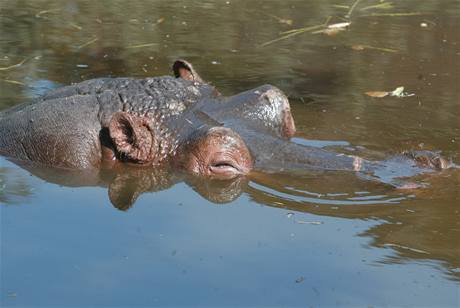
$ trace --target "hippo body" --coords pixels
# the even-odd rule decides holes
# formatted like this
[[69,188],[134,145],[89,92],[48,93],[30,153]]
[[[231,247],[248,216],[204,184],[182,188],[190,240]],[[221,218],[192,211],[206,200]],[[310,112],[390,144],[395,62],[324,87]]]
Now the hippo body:
[[[133,164],[143,166],[171,166],[194,174],[219,178],[230,178],[247,174],[254,169],[267,171],[300,170],[311,169],[360,171],[369,174],[384,167],[384,163],[368,161],[355,157],[297,144],[288,140],[295,134],[295,126],[287,97],[277,88],[267,85],[229,97],[224,97],[212,86],[204,82],[187,61],[179,60],[174,63],[173,70],[176,77],[166,76],[142,79],[122,78],[103,78],[90,80],[51,91],[30,103],[17,106],[0,113],[0,154],[17,159],[60,168],[83,169],[112,168],[118,164]],[[437,158],[426,160],[437,166],[446,162]]]
[[209,95],[210,86],[200,84],[194,85],[190,82],[179,78],[167,77],[158,77],[139,80],[128,78],[107,78],[95,79],[53,90],[29,104],[20,105],[0,114],[0,129],[2,133],[0,140],[0,153],[20,159],[35,161],[49,166],[82,169],[99,167],[102,162],[103,148],[112,146],[107,129],[111,118],[116,112],[127,112],[135,114],[152,113],[159,125],[158,117],[166,130],[166,123],[176,117],[199,99]]

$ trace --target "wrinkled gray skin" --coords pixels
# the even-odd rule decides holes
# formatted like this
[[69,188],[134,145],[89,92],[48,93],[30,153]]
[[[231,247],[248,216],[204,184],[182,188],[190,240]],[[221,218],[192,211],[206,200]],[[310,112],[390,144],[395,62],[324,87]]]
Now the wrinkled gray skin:
[[[191,65],[180,59],[173,66],[175,77],[168,76],[142,79],[122,78],[104,78],[91,80],[54,90],[30,103],[17,106],[0,113],[0,154],[24,161],[30,161],[49,166],[76,169],[116,168],[117,164],[134,164],[142,166],[169,166],[199,175],[226,179],[248,174],[253,170],[269,171],[310,170],[342,170],[359,171],[362,175],[391,182],[395,176],[409,176],[432,169],[448,167],[447,161],[432,153],[412,153],[396,157],[384,162],[372,162],[356,157],[297,144],[288,140],[296,133],[287,97],[277,88],[267,85],[229,97],[222,97],[215,88],[202,81]],[[396,173],[388,168],[402,169],[402,173]],[[386,173],[391,173],[387,180]]]

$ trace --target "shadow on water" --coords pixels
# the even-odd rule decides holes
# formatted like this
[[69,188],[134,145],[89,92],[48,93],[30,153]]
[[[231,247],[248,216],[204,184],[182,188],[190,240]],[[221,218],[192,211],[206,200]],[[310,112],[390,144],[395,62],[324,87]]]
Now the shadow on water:
[[[254,173],[248,178],[242,177],[231,180],[210,180],[158,168],[153,169],[128,166],[121,166],[115,169],[87,172],[48,168],[29,163],[12,161],[16,164],[33,175],[47,182],[66,187],[102,187],[107,189],[107,197],[115,209],[123,211],[130,210],[142,194],[156,192],[169,189],[182,181],[204,198],[217,205],[231,203],[245,193],[254,203],[292,211],[286,214],[299,224],[322,224],[321,220],[313,221],[304,221],[296,218],[296,213],[307,213],[321,216],[351,219],[378,220],[383,222],[360,234],[372,238],[371,246],[392,249],[397,253],[379,261],[383,263],[402,263],[412,260],[434,260],[441,261],[448,276],[454,280],[460,280],[458,252],[460,245],[457,240],[458,229],[452,227],[458,225],[458,215],[449,215],[442,206],[427,206],[427,197],[431,198],[443,192],[433,193],[433,190],[441,189],[452,176],[460,176],[456,170],[450,170],[434,178],[433,187],[408,191],[400,191],[388,185],[362,180],[348,172],[310,172],[299,175],[282,173],[272,174]],[[30,203],[26,199],[33,199],[33,189],[22,171],[11,167],[0,168],[0,183],[2,187],[0,194],[0,203],[11,204]],[[442,225],[437,224],[440,216],[444,220]],[[439,237],[447,237],[447,240],[439,241]],[[417,197],[417,202],[409,202]],[[334,183],[327,187],[326,183]],[[355,191],[358,186],[361,190]]]

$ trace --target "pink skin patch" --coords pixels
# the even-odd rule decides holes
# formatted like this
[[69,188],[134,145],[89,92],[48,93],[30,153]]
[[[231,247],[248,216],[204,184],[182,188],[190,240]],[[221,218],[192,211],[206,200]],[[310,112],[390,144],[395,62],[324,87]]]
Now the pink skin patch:
[[363,161],[361,158],[357,157],[352,157],[354,158],[353,163],[353,167],[354,171],[360,171],[362,169],[362,165]]

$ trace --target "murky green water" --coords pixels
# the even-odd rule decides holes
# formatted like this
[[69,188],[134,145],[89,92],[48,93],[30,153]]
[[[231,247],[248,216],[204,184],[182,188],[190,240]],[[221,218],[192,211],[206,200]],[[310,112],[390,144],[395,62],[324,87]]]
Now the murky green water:
[[[90,175],[56,174],[46,170],[33,170],[0,158],[0,219],[1,225],[0,306],[151,306],[155,305],[300,306],[460,306],[460,173],[452,169],[416,180],[428,183],[428,188],[404,192],[341,172],[262,175],[232,183],[204,183],[195,179],[168,175],[160,185],[147,185],[132,173],[110,175],[106,181],[93,180]],[[350,28],[335,35],[302,33],[264,46],[284,31],[322,24],[328,16],[334,16],[330,23],[341,22],[353,0],[310,1],[71,1],[0,1],[0,108],[16,105],[60,85],[103,76],[129,76],[142,77],[170,74],[170,65],[175,58],[186,58],[224,94],[232,94],[269,82],[289,94],[298,130],[297,141],[323,146],[362,146],[378,158],[407,149],[438,150],[455,162],[460,163],[460,3],[456,0],[394,1],[393,8],[373,7],[382,1],[362,0],[352,12]],[[363,93],[370,91],[390,91],[400,86],[415,96],[372,98]],[[113,207],[121,204],[132,204],[126,212]],[[113,195],[121,187],[122,195]]]

